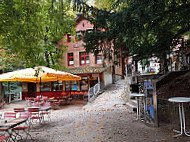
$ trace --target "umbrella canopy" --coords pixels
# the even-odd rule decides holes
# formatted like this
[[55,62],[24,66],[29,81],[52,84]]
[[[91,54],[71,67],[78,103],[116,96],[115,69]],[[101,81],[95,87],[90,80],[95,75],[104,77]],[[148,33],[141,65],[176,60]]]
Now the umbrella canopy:
[[1,74],[0,77],[0,82],[5,81],[12,81],[29,82],[35,82],[33,83],[41,82],[58,81],[68,81],[81,80],[81,77],[73,74],[61,71],[57,71],[51,68],[46,67],[42,66],[37,66],[39,67],[29,68],[23,69],[7,73]]

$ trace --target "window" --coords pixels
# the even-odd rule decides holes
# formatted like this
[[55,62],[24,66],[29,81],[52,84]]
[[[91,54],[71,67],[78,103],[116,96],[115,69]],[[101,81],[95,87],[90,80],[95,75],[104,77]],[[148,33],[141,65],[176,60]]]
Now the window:
[[68,53],[68,66],[73,66],[74,64],[74,60],[73,53]]
[[70,91],[70,83],[71,82],[67,81],[65,83],[65,91]]
[[88,34],[93,32],[93,29],[87,29],[86,32]]
[[75,34],[77,34],[77,40],[80,41],[82,39],[81,32],[79,31]]
[[63,91],[63,82],[61,81],[56,81],[52,82],[52,91]]
[[41,85],[41,91],[50,91],[50,82],[42,82]]
[[88,86],[88,77],[81,77],[80,85],[81,87],[81,91],[85,91],[89,89]]
[[102,54],[100,54],[96,55],[96,59],[95,57],[96,61],[96,64],[102,64]]
[[77,91],[78,86],[78,82],[76,81],[72,81],[71,84],[71,90],[76,91]]
[[88,65],[90,63],[89,60],[89,54],[85,52],[80,52],[80,65]]
[[67,34],[67,42],[71,42],[71,34]]

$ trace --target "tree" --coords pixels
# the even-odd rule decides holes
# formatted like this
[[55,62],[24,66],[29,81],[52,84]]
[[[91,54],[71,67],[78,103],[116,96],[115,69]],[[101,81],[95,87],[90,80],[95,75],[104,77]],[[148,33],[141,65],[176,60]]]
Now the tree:
[[[102,10],[89,6],[85,3],[78,0],[75,0],[75,4],[74,6],[75,10],[80,10],[89,17],[89,20],[95,25],[92,33],[86,34],[85,38],[86,46],[87,51],[95,52],[101,50],[107,55],[111,56],[110,51],[117,55],[120,49],[127,49],[131,55],[137,54],[140,60],[141,59],[150,57],[154,55],[160,57],[165,62],[163,63],[166,67],[166,56],[178,43],[173,41],[182,37],[184,34],[189,35],[190,27],[190,1],[186,0],[134,0],[129,0],[125,2],[125,4],[123,0],[117,0],[112,4],[115,6],[115,10]],[[118,9],[121,5],[122,2],[122,8]],[[107,2],[106,0],[102,2]]]
[[63,55],[62,53],[66,50],[65,46],[57,48],[57,44],[62,38],[68,32],[72,34],[74,33],[74,27],[75,23],[73,19],[74,19],[74,15],[71,10],[70,5],[67,1],[61,0],[8,0],[10,1],[5,0],[1,0],[0,5],[0,38],[0,46],[8,48],[10,53],[14,53],[15,57],[19,60],[24,61],[26,67],[31,67],[39,65],[52,66],[50,67],[58,68],[61,63],[60,59]]
[[0,74],[4,72],[11,71],[15,69],[16,66],[18,68],[23,66],[23,62],[19,61],[15,55],[15,54],[9,52],[8,49],[4,49],[0,48]]

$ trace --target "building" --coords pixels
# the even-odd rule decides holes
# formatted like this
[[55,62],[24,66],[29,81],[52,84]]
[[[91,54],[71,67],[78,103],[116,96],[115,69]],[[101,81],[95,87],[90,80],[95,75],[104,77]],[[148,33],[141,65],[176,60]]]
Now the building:
[[54,97],[60,97],[64,94],[68,94],[73,95],[73,99],[84,99],[84,96],[87,96],[89,89],[99,83],[101,89],[102,89],[115,81],[116,76],[123,76],[125,72],[125,66],[124,62],[126,61],[122,53],[126,51],[121,51],[121,58],[115,58],[114,61],[118,63],[114,66],[113,63],[106,60],[100,52],[96,57],[93,53],[87,53],[84,47],[84,43],[82,39],[83,32],[91,32],[93,26],[84,16],[80,15],[75,20],[77,24],[75,28],[76,30],[76,36],[72,36],[72,35],[68,33],[64,36],[62,41],[58,43],[57,47],[61,47],[67,45],[67,51],[63,52],[63,56],[62,63],[66,67],[65,71],[81,76],[82,79],[79,81],[67,81],[61,82],[63,81],[49,82],[42,82],[41,87],[39,83],[35,84],[36,83],[22,83],[22,98],[27,97],[35,97],[40,95],[40,89],[42,96]]
[[112,83],[112,72],[113,72],[111,63],[110,63],[105,60],[104,59],[102,54],[100,53],[96,56],[92,53],[87,53],[84,47],[84,43],[82,39],[83,34],[81,33],[86,32],[90,32],[93,28],[93,26],[84,16],[80,15],[75,20],[77,23],[75,28],[76,30],[76,36],[71,36],[70,34],[66,34],[63,38],[63,41],[58,44],[59,47],[63,45],[67,45],[67,52],[63,52],[63,59],[62,61],[64,66],[67,68],[66,71],[77,75],[81,76],[82,80],[78,82],[71,82],[71,86],[69,82],[65,82],[65,90],[63,88],[64,92],[70,90],[70,86],[72,91],[88,91],[91,86],[92,88],[95,84],[99,83],[101,84],[101,88],[103,88]]

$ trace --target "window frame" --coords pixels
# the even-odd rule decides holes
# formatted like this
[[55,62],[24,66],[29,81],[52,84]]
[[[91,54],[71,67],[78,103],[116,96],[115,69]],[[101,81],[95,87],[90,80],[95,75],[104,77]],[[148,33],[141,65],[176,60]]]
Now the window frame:
[[[74,53],[68,53],[68,67],[69,66],[74,66],[74,57]],[[73,64],[72,65],[70,64],[70,60],[69,59],[72,58],[73,58]],[[69,54],[72,54],[73,56],[69,56]]]
[[[100,52],[100,54],[97,54],[95,57],[95,63],[98,64],[103,64],[103,56]],[[102,57],[101,62],[102,63],[97,63],[97,57],[100,56]]]
[[81,41],[82,39],[82,35],[81,31],[77,31],[76,34],[76,41]]
[[[90,63],[89,52],[88,54],[85,52],[79,52],[79,56],[80,66],[86,66],[90,65]],[[87,65],[86,60],[87,62],[86,58],[87,56],[89,59],[89,63]],[[81,61],[81,58],[84,57],[84,64],[81,63],[82,59]],[[83,53],[84,53],[84,55],[80,55]]]
[[71,34],[67,34],[67,41],[68,43],[71,42]]

